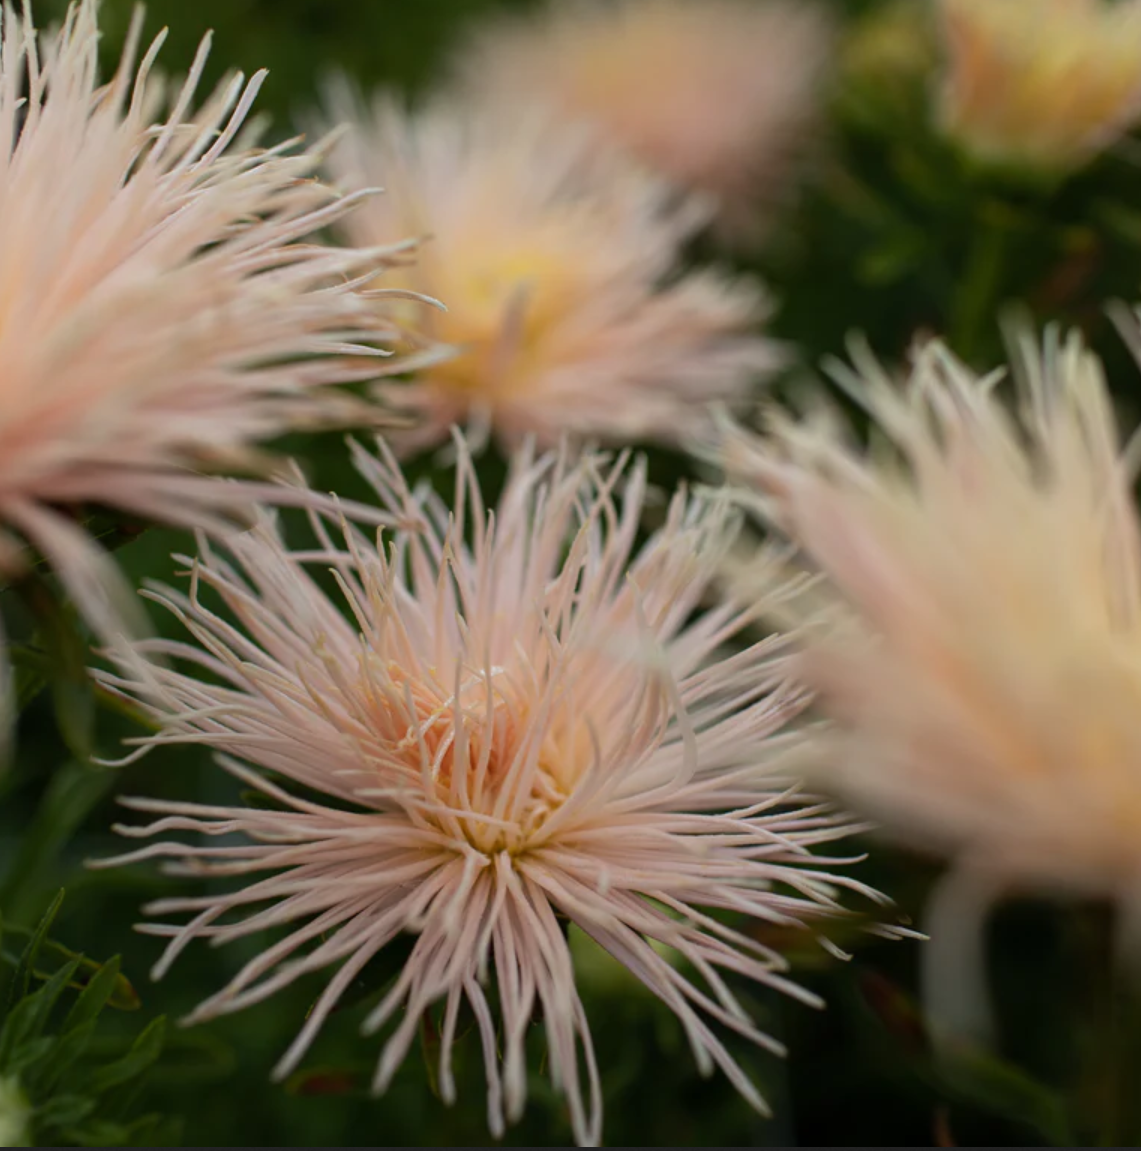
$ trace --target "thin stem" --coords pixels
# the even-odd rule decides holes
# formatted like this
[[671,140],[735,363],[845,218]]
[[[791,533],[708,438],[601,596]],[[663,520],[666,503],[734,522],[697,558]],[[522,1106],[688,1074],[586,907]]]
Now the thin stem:
[[1008,890],[1008,878],[990,869],[957,862],[943,875],[931,896],[926,911],[926,930],[930,940],[922,949],[922,993],[935,1050],[952,1045],[991,1046],[996,1031],[987,984],[985,933],[987,917],[1000,897]]

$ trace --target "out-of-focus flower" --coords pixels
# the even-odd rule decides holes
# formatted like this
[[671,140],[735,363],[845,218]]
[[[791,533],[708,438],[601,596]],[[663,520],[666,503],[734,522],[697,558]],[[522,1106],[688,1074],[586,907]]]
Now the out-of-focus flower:
[[79,505],[101,505],[176,524],[204,524],[248,490],[207,480],[198,470],[257,464],[251,445],[302,421],[360,418],[363,406],[320,386],[377,375],[379,353],[357,342],[386,335],[373,301],[359,299],[352,281],[377,272],[391,253],[348,251],[301,241],[351,208],[358,196],[343,197],[314,178],[324,149],[300,152],[290,143],[262,150],[243,125],[264,75],[230,77],[194,114],[191,105],[210,45],[204,41],[187,79],[157,123],[162,85],[150,75],[162,35],[135,67],[142,13],[136,16],[121,63],[110,83],[99,86],[96,0],[83,0],[70,8],[60,31],[44,37],[6,6],[2,15],[0,69],[0,570],[10,571],[22,562],[21,536],[50,560],[96,628],[112,631],[118,620],[104,593],[115,570],[66,509]]
[[859,451],[833,417],[799,423],[777,416],[766,439],[731,432],[722,450],[730,472],[753,480],[765,518],[798,545],[816,578],[782,601],[778,618],[803,638],[794,673],[817,694],[828,724],[811,737],[816,781],[895,837],[923,850],[942,852],[955,864],[930,913],[932,998],[947,1024],[980,1033],[987,1025],[970,956],[982,955],[971,940],[988,905],[1009,889],[1064,890],[1115,899],[1135,912],[1141,863],[1141,540],[1130,492],[1134,467],[1121,453],[1100,363],[1074,335],[1063,342],[1052,332],[1041,348],[1026,336],[1017,359],[1023,400],[1016,419],[996,394],[997,376],[977,377],[936,343],[920,351],[905,389],[886,378],[869,358],[847,382],[886,436],[882,454]]
[[563,1],[532,14],[500,20],[478,30],[455,56],[460,86],[513,109],[544,102],[566,118],[589,125],[604,139],[627,150],[682,187],[697,189],[716,197],[721,223],[731,232],[753,233],[765,224],[790,189],[794,166],[814,138],[820,91],[832,53],[832,25],[823,7],[807,0],[579,0]]
[[711,399],[735,400],[780,360],[772,343],[754,332],[768,308],[756,283],[705,272],[679,272],[681,249],[704,217],[695,203],[676,204],[668,188],[616,157],[599,155],[581,134],[527,113],[506,117],[444,101],[412,116],[381,97],[369,113],[343,89],[333,99],[337,119],[351,122],[331,158],[332,169],[344,183],[383,184],[387,194],[370,201],[342,223],[353,244],[384,244],[410,234],[426,237],[415,265],[406,269],[401,283],[445,302],[447,311],[419,310],[421,341],[454,346],[455,356],[422,369],[410,383],[389,388],[388,400],[416,415],[420,426],[395,441],[409,449],[446,439],[450,424],[466,421],[512,445],[528,434],[549,445],[568,433],[624,443],[640,437],[673,438]]
[[[463,1002],[473,1012],[485,1055],[490,1126],[496,1135],[522,1112],[526,1092],[525,1039],[541,1010],[554,1086],[567,1098],[576,1138],[590,1144],[600,1138],[599,1074],[563,928],[572,921],[620,961],[677,1015],[703,1070],[720,1067],[755,1108],[766,1106],[711,1025],[773,1049],[718,974],[719,968],[807,998],[782,976],[782,959],[720,918],[723,911],[789,925],[835,911],[838,879],[821,874],[807,848],[845,834],[842,818],[766,786],[762,770],[783,771],[784,725],[804,700],[785,686],[780,640],[766,640],[729,655],[721,648],[751,616],[729,605],[696,610],[737,525],[722,496],[674,497],[663,527],[635,554],[645,468],[520,454],[495,515],[487,514],[462,440],[452,506],[426,489],[410,494],[394,464],[356,449],[356,462],[402,527],[379,546],[344,522],[331,531],[319,510],[312,518],[319,545],[291,551],[270,522],[195,561],[189,596],[167,589],[157,597],[184,620],[197,645],[153,640],[121,647],[105,684],[144,706],[166,730],[139,740],[143,748],[194,741],[217,749],[223,766],[269,799],[269,807],[211,807],[161,800],[124,801],[161,817],[149,826],[119,828],[135,837],[191,832],[190,843],[161,840],[119,860],[173,856],[177,872],[236,878],[233,893],[160,900],[148,914],[191,913],[188,924],[148,927],[171,941],[158,975],[198,936],[220,943],[291,923],[290,933],[248,962],[194,1017],[202,1020],[258,1002],[308,972],[340,964],[277,1071],[293,1070],[336,1002],[370,960],[403,931],[418,937],[400,978],[364,1024],[369,1032],[395,1019],[374,1084],[383,1090],[404,1058],[425,1013],[442,1000],[440,1083],[445,1100],[455,1096],[450,1056]],[[332,569],[344,603],[333,602],[306,569]],[[499,1019],[494,1018],[485,978],[494,970]],[[154,661],[154,655],[184,659],[186,672]],[[220,616],[199,595],[207,590],[226,607]]]
[[1052,171],[1070,169],[1113,142],[1141,116],[1141,2],[1133,0],[939,0],[947,64],[940,97],[943,127],[969,150],[985,160]]
[[783,602],[781,615],[805,637],[797,668],[837,724],[821,736],[820,762],[831,783],[854,805],[913,842],[1038,882],[1122,894],[1135,883],[1141,859],[1141,574],[1137,519],[1129,494],[1131,471],[1121,456],[1100,364],[1075,335],[1062,343],[1051,335],[1043,350],[1023,347],[1024,405],[1015,421],[995,393],[996,376],[978,378],[936,343],[919,352],[907,388],[900,390],[868,361],[851,383],[899,454],[876,459],[851,446],[836,422],[776,420],[767,440],[734,433],[724,451],[730,471],[755,478],[766,517],[795,541],[825,578]]
[[0,1147],[24,1147],[29,1145],[31,1135],[30,1126],[32,1115],[32,1108],[16,1077],[1,1077],[0,1082]]

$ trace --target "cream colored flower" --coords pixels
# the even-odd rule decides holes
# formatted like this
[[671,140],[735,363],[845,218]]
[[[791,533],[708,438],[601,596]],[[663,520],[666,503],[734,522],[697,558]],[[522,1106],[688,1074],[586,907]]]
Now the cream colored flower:
[[119,620],[105,597],[114,569],[76,522],[73,509],[96,504],[158,521],[200,526],[249,492],[205,479],[199,470],[257,464],[251,445],[301,422],[362,416],[362,408],[324,386],[378,374],[377,353],[358,341],[385,335],[373,301],[360,299],[352,281],[376,273],[391,253],[340,250],[305,241],[356,203],[314,179],[323,150],[298,151],[293,143],[262,149],[243,124],[265,75],[229,77],[196,113],[190,109],[210,44],[203,42],[186,81],[161,117],[162,86],[150,75],[163,35],[135,65],[142,15],[137,15],[119,68],[108,84],[99,85],[96,1],[71,5],[60,31],[43,36],[6,6],[0,22],[0,570],[8,574],[22,562],[22,541],[29,541],[50,560],[96,628],[114,632]]
[[[146,928],[171,940],[158,975],[194,940],[260,939],[267,926],[287,926],[194,1014],[200,1020],[255,1004],[309,972],[338,967],[277,1069],[284,1076],[298,1064],[330,1011],[368,962],[403,932],[416,936],[402,975],[364,1024],[369,1033],[391,1023],[374,1083],[382,1091],[405,1057],[426,1012],[442,1008],[439,1082],[445,1101],[455,1097],[450,1054],[465,1001],[483,1044],[492,1134],[521,1115],[527,1090],[525,1044],[540,1011],[554,1088],[566,1098],[576,1139],[595,1144],[602,1134],[599,1074],[563,923],[571,921],[623,964],[678,1016],[702,1070],[722,1069],[753,1107],[766,1106],[723,1042],[719,1030],[780,1050],[751,1020],[723,975],[753,979],[806,999],[781,973],[786,964],[740,929],[742,916],[794,926],[837,911],[837,888],[859,884],[823,874],[809,848],[845,835],[844,818],[758,781],[758,772],[781,767],[785,725],[804,701],[786,682],[778,639],[726,651],[752,614],[723,604],[700,610],[704,595],[735,532],[736,518],[721,495],[673,498],[661,530],[634,550],[646,480],[644,466],[521,454],[495,512],[485,511],[466,447],[460,440],[457,490],[450,506],[427,488],[412,494],[392,461],[356,451],[356,462],[401,528],[379,542],[315,509],[317,545],[293,550],[269,522],[194,561],[189,595],[163,588],[156,596],[183,621],[194,642],[141,641],[118,652],[119,675],[101,676],[106,685],[144,706],[165,730],[137,741],[144,748],[194,742],[217,750],[222,765],[269,801],[249,808],[139,799],[124,802],[159,819],[119,831],[160,840],[125,858],[170,857],[176,872],[230,878],[230,886],[152,904],[148,914],[190,913],[189,922]],[[331,599],[309,571],[334,574],[338,591]]]
[[1061,342],[1052,332],[1041,349],[1025,338],[1019,356],[1022,402],[1015,416],[999,394],[1001,373],[979,378],[936,343],[922,349],[903,388],[884,376],[868,356],[845,380],[853,397],[867,406],[882,436],[870,452],[858,448],[839,420],[827,415],[803,424],[778,416],[763,440],[734,432],[722,449],[728,469],[751,482],[763,517],[801,549],[803,579],[786,583],[777,619],[800,638],[794,673],[817,697],[828,723],[805,732],[812,779],[900,842],[945,856],[952,865],[929,906],[926,979],[929,1013],[938,1033],[981,1039],[989,1033],[980,928],[992,903],[1011,892],[1071,892],[1118,901],[1126,939],[1137,933],[1141,886],[1141,534],[1132,495],[1135,461],[1122,453],[1100,364],[1075,335]]
[[719,207],[721,222],[731,231],[754,231],[766,224],[789,190],[795,165],[814,139],[820,92],[830,61],[833,29],[823,6],[806,0],[597,0],[554,0],[536,13],[493,22],[462,45],[455,58],[461,87],[514,109],[544,102],[569,119],[589,126],[681,186],[711,194]]
[[939,0],[947,63],[941,93],[941,116],[945,129],[972,152],[987,160],[1050,170],[1067,170],[1110,144],[1141,117],[1141,2],[1137,0]]
[[922,349],[902,390],[867,361],[850,388],[867,405],[891,448],[867,453],[853,444],[835,421],[792,422],[778,417],[766,439],[732,438],[725,453],[731,471],[754,477],[765,516],[796,543],[820,578],[783,602],[782,618],[806,638],[797,666],[835,725],[818,735],[819,767],[835,791],[894,834],[916,845],[1041,884],[1125,895],[1141,876],[1141,560],[1129,465],[1122,460],[1100,364],[1075,337],[1023,352],[1026,384],[1016,419],[996,392],[997,376],[978,378],[936,343]]
[[385,394],[394,405],[416,415],[419,426],[395,439],[405,449],[446,440],[450,424],[467,422],[512,446],[528,434],[551,446],[565,433],[620,443],[639,438],[674,438],[713,400],[735,400],[780,360],[773,344],[755,331],[768,306],[755,283],[708,272],[681,272],[681,249],[704,217],[693,203],[675,204],[668,188],[614,157],[599,155],[582,134],[523,111],[509,117],[443,100],[413,116],[381,97],[369,113],[343,90],[334,99],[335,119],[350,123],[330,162],[342,184],[383,185],[387,191],[344,220],[342,232],[354,245],[385,245],[409,234],[425,237],[416,261],[398,282],[443,301],[447,311],[418,309],[419,335],[424,346],[451,345],[454,357],[422,368],[407,385],[394,385]]

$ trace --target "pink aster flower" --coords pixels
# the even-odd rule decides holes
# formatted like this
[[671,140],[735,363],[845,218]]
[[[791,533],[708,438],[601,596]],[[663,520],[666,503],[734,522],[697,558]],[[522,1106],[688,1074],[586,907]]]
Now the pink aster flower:
[[[765,1108],[717,1030],[778,1050],[745,1013],[723,973],[756,980],[807,1000],[781,973],[785,964],[721,913],[787,925],[837,911],[837,885],[859,885],[821,874],[808,848],[846,833],[840,816],[774,788],[762,772],[782,770],[783,726],[804,703],[786,684],[778,639],[724,650],[751,615],[729,606],[699,607],[737,523],[721,495],[673,498],[661,529],[635,553],[645,469],[588,457],[571,467],[563,457],[519,455],[496,513],[487,513],[462,440],[453,510],[427,488],[410,493],[394,464],[355,448],[355,460],[401,528],[376,543],[345,522],[327,527],[323,503],[311,518],[317,544],[293,551],[270,521],[192,562],[190,593],[161,589],[155,596],[182,620],[195,642],[141,641],[117,652],[119,671],[102,682],[145,707],[163,729],[139,740],[141,752],[175,742],[216,748],[221,765],[271,801],[257,808],[132,799],[126,805],[161,817],[122,834],[161,838],[116,862],[171,856],[176,873],[230,878],[231,893],[162,899],[148,914],[189,913],[189,922],[144,927],[171,940],[157,976],[196,938],[222,943],[288,924],[286,934],[251,960],[193,1016],[203,1020],[259,1002],[309,972],[340,965],[276,1070],[280,1077],[294,1069],[339,998],[373,957],[404,931],[417,937],[402,975],[364,1024],[369,1033],[392,1021],[374,1081],[382,1091],[404,1058],[425,1013],[442,1004],[440,1082],[445,1100],[455,1095],[450,1056],[465,1000],[483,1042],[492,1133],[520,1115],[526,1094],[525,1038],[541,1010],[553,1084],[566,1097],[575,1136],[586,1144],[601,1138],[598,1069],[563,927],[570,920],[621,962],[678,1016],[702,1070],[720,1067],[753,1107]],[[332,570],[339,593],[331,600],[308,570]],[[500,1009],[494,1015],[486,982],[493,971]]]
[[301,241],[345,212],[361,197],[343,197],[314,179],[323,150],[299,152],[292,143],[261,149],[243,123],[265,75],[232,76],[194,113],[191,106],[210,44],[204,41],[185,82],[161,119],[162,85],[150,75],[162,34],[135,66],[142,14],[136,16],[121,63],[109,84],[99,85],[96,0],[71,5],[60,31],[44,36],[5,5],[0,29],[0,570],[10,571],[22,561],[21,537],[48,557],[94,625],[108,631],[116,622],[104,593],[113,570],[67,509],[97,504],[168,523],[199,525],[214,519],[242,490],[206,480],[199,469],[256,464],[251,445],[300,422],[361,415],[361,408],[322,386],[378,374],[376,354],[356,341],[385,334],[372,302],[353,292],[353,279],[377,273],[386,253],[339,250]]
[[333,172],[347,186],[380,184],[387,190],[343,221],[342,232],[354,245],[385,245],[410,234],[426,238],[416,261],[396,282],[445,302],[447,311],[421,308],[408,322],[422,344],[453,347],[454,356],[424,368],[405,386],[392,385],[386,398],[417,417],[419,427],[396,442],[407,450],[446,439],[452,423],[468,422],[512,446],[530,433],[543,445],[554,445],[564,433],[621,443],[640,438],[675,438],[711,400],[735,401],[776,366],[780,358],[772,342],[756,332],[768,308],[757,284],[707,271],[681,272],[680,253],[705,216],[694,202],[679,204],[669,188],[614,156],[599,154],[582,133],[555,124],[542,114],[505,116],[443,100],[414,115],[381,97],[369,112],[343,90],[334,99],[336,118],[351,124],[330,159]]
[[789,190],[795,165],[814,138],[821,86],[829,64],[833,40],[831,22],[822,6],[803,0],[554,0],[538,12],[503,19],[477,31],[455,56],[460,87],[503,103],[509,110],[544,102],[572,121],[590,125],[604,139],[627,150],[677,184],[712,195],[729,230],[756,231]]
[[852,394],[866,404],[887,441],[869,454],[854,444],[836,419],[799,423],[778,416],[765,439],[732,436],[724,452],[730,469],[755,481],[764,516],[802,549],[807,570],[819,573],[800,595],[785,598],[777,617],[800,636],[795,671],[833,723],[814,735],[816,779],[898,840],[948,857],[954,865],[931,911],[932,963],[960,1020],[979,1016],[978,988],[953,986],[970,980],[971,937],[991,902],[1009,889],[1061,890],[1112,898],[1136,915],[1141,843],[1141,538],[1131,492],[1135,464],[1121,454],[1101,365],[1075,335],[1063,341],[1052,333],[1039,349],[1026,337],[1018,358],[1022,404],[1014,416],[997,392],[998,375],[979,378],[936,343],[919,351],[908,383],[901,389],[866,358],[847,380]]

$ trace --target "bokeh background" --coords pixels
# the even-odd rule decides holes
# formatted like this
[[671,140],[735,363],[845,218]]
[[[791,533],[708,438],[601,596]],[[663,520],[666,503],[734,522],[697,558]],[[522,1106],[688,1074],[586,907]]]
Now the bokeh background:
[[[773,1119],[756,1117],[724,1079],[699,1077],[678,1023],[611,960],[575,940],[606,1093],[607,1141],[615,1145],[971,1145],[1134,1140],[1129,1113],[1139,1062],[1130,1062],[1131,1032],[1121,1026],[1121,996],[1111,977],[1109,911],[1096,905],[1024,901],[1005,904],[992,920],[990,973],[1001,1025],[997,1054],[948,1067],[934,1063],[917,1000],[918,943],[845,938],[853,958],[841,964],[811,942],[791,940],[801,980],[828,1001],[823,1013],[760,991],[744,993],[766,1028],[789,1046],[787,1061],[745,1049],[738,1054],[773,1106]],[[778,387],[792,388],[857,330],[888,360],[901,354],[918,332],[946,330],[959,353],[985,367],[1002,353],[997,311],[1007,300],[1027,300],[1038,317],[1080,322],[1109,362],[1123,410],[1136,410],[1139,381],[1100,307],[1111,296],[1134,297],[1140,282],[1137,163],[1116,153],[1060,187],[1028,189],[972,180],[932,135],[921,97],[923,58],[915,54],[913,74],[868,50],[870,63],[843,43],[837,49],[830,116],[800,190],[760,250],[715,258],[764,275],[780,303],[771,330],[796,346],[795,361]],[[148,979],[159,942],[133,933],[140,904],[174,887],[148,866],[94,872],[83,865],[121,847],[107,827],[122,816],[114,795],[140,792],[203,800],[233,797],[233,785],[197,750],[173,751],[116,771],[80,764],[84,751],[114,758],[133,721],[92,699],[72,650],[68,675],[34,698],[21,717],[16,760],[0,781],[0,899],[6,923],[32,925],[61,886],[67,892],[51,935],[99,961],[119,952],[140,1006],[104,1014],[101,1035],[110,1048],[160,1014],[176,1020],[224,981],[258,946],[193,947],[159,985]],[[364,1007],[349,1001],[337,1012],[298,1076],[279,1086],[268,1075],[321,987],[305,983],[233,1018],[171,1033],[142,1087],[137,1107],[173,1117],[167,1134],[190,1145],[480,1145],[488,1143],[478,1045],[460,1044],[460,1105],[448,1110],[434,1094],[427,1060],[411,1056],[386,1097],[371,1099],[367,1087],[378,1044],[357,1034]],[[172,72],[186,69],[205,30],[215,30],[207,85],[230,68],[271,70],[258,106],[273,117],[271,137],[289,135],[314,105],[323,76],[342,69],[367,84],[424,92],[463,28],[509,0],[149,0],[146,31],[171,25],[161,61]],[[918,923],[937,865],[877,844],[856,873],[895,898],[901,920]],[[169,578],[179,568],[169,555],[194,545],[177,532],[150,530],[117,549],[130,579]],[[570,1134],[559,1103],[537,1072],[526,1117],[504,1140],[511,1145],[565,1144]],[[325,434],[279,445],[302,453],[317,484],[362,496],[361,484],[344,465],[341,438]],[[105,60],[113,63],[130,16],[131,0],[104,0]],[[832,0],[848,30],[875,13],[873,0]],[[667,486],[689,466],[657,451],[653,474]],[[17,638],[36,610],[23,602],[4,606]],[[37,0],[41,25],[62,16],[64,0]],[[367,972],[358,999],[375,995],[386,971]]]

